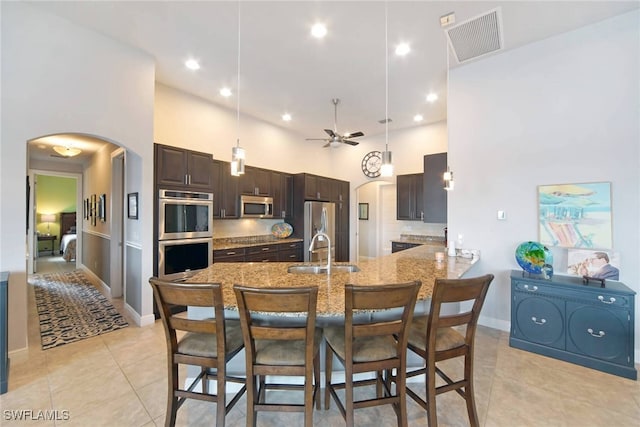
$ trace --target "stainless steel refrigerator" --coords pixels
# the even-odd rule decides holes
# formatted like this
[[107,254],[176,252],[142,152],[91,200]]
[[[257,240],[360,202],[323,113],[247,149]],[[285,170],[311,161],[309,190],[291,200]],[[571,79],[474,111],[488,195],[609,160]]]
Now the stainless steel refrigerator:
[[309,246],[314,235],[319,232],[328,234],[331,245],[331,262],[335,262],[335,204],[327,202],[319,202],[307,201],[304,205],[304,261],[309,262],[326,263],[329,249],[327,240],[320,236],[315,240],[313,251],[309,252]]

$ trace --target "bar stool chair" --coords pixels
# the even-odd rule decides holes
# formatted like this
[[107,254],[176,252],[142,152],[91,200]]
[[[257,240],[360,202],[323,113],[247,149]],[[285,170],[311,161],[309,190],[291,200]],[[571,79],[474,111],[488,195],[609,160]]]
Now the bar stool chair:
[[[399,426],[407,426],[405,377],[406,373],[406,354],[408,331],[421,282],[416,281],[408,283],[366,286],[345,285],[345,326],[332,326],[324,328],[324,333],[327,344],[325,374],[325,409],[329,409],[331,394],[349,427],[354,426],[354,410],[379,405],[392,404],[397,416]],[[401,307],[402,311],[395,316],[386,316],[384,320],[362,322],[354,321],[354,312],[361,310],[383,310]],[[376,383],[376,399],[354,401],[354,387],[369,385]],[[335,355],[345,368],[345,383],[331,383],[333,355]],[[375,372],[376,378],[353,381],[353,375],[361,372]],[[345,389],[345,405],[340,401],[336,389]],[[390,381],[396,382],[396,394],[391,394]],[[396,374],[392,376],[395,368]]]
[[[256,426],[257,411],[304,412],[304,427],[312,427],[314,401],[320,410],[320,377],[319,348],[322,338],[322,330],[315,327],[318,287],[288,288],[255,288],[234,284],[245,347],[246,363],[247,403],[246,426]],[[304,391],[304,404],[282,403],[267,402],[266,393],[269,389]],[[266,375],[281,376],[304,376],[304,385],[298,384],[266,383]],[[296,313],[302,316],[286,319],[271,317],[266,320],[265,315],[282,315],[282,313]]]
[[[165,281],[152,277],[149,281],[153,289],[154,297],[160,312],[167,342],[168,378],[168,396],[165,426],[175,426],[177,411],[187,398],[216,402],[216,426],[223,427],[226,415],[234,406],[246,390],[244,378],[231,377],[226,374],[226,363],[236,355],[244,346],[239,322],[235,320],[225,320],[222,301],[221,285],[212,283],[201,284],[175,283]],[[171,314],[171,305],[180,305],[212,308],[215,318],[199,319],[188,319],[184,312]],[[178,372],[180,364],[200,366],[200,372],[188,388],[180,388]],[[226,381],[244,384],[226,406]],[[213,379],[217,381],[217,394],[209,393],[208,381]],[[199,382],[202,387],[202,392],[194,391]],[[178,339],[178,331],[182,337]]]
[[[408,348],[426,360],[426,364],[424,368],[406,373],[408,378],[426,373],[426,400],[424,400],[407,386],[407,394],[428,411],[428,427],[437,427],[436,395],[454,390],[465,399],[468,414],[471,426],[479,426],[474,397],[473,375],[474,341],[478,318],[485,299],[488,288],[494,277],[491,273],[480,277],[464,279],[436,279],[428,316],[417,316],[413,319],[409,333]],[[437,362],[458,357],[464,357],[464,366],[463,379],[454,381],[437,366]],[[463,302],[472,303],[470,310],[451,315],[441,315],[442,303]],[[436,386],[436,374],[445,381],[446,385]],[[455,327],[464,327],[464,332],[460,332]]]

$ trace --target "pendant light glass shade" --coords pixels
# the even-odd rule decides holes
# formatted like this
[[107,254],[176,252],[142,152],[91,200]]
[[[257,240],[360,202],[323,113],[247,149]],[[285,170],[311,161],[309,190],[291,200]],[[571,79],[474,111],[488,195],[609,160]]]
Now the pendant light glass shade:
[[453,172],[449,169],[451,168],[447,167],[447,170],[443,173],[444,187],[445,190],[449,191],[454,189],[454,185]]
[[389,177],[393,176],[393,174],[392,153],[387,150],[382,153],[382,164],[380,172],[382,177]]
[[[245,173],[245,150],[238,145],[232,148],[231,174],[231,175],[235,176],[239,176]],[[239,145],[239,139],[238,142]]]

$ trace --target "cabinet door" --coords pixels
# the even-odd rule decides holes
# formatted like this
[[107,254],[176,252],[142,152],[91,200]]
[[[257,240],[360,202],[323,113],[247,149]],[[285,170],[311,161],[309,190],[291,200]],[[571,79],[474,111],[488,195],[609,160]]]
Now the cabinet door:
[[274,252],[258,253],[245,256],[245,262],[278,262],[278,251],[272,251]]
[[349,234],[344,232],[336,232],[334,237],[335,253],[335,262],[349,262]]
[[424,156],[424,182],[423,195],[424,222],[433,223],[447,223],[447,192],[444,188],[443,174],[447,168],[447,153],[437,153],[439,154],[428,155]]
[[156,160],[155,164],[156,170],[156,180],[159,187],[176,187],[185,188],[187,181],[187,157],[184,149],[156,144]]
[[270,175],[274,207],[274,218],[285,218],[288,211],[288,205],[289,199],[287,193],[285,174],[275,171],[271,171]]
[[304,196],[306,200],[319,200],[317,189],[317,177],[313,175],[304,174]]
[[317,193],[317,199],[324,201],[328,201],[331,199],[332,193],[333,180],[329,178],[323,177],[317,177],[317,185],[316,189]]
[[409,220],[413,219],[412,204],[412,177],[409,175],[397,175],[397,220]]
[[424,219],[424,211],[423,178],[423,174],[415,174],[413,177],[413,188],[414,196],[413,200],[414,206],[414,215],[413,219],[423,221]]
[[255,181],[256,169],[250,166],[245,166],[245,173],[237,178],[238,184],[238,193],[248,195],[255,195]]
[[515,325],[512,325],[512,330],[513,336],[522,339],[555,348],[565,349],[564,301],[516,292],[513,295],[513,303],[512,310],[515,310]]
[[212,163],[213,160],[210,154],[191,151],[186,152],[187,163],[188,187],[195,190],[202,190],[211,191],[213,188]]
[[271,177],[272,179],[271,173],[272,171],[265,169],[259,169],[255,169],[254,180],[254,186],[256,190],[256,194],[262,196],[273,196],[273,191]]
[[630,328],[629,311],[622,309],[612,308],[604,308],[573,302],[567,302],[567,351],[581,354],[615,363],[633,366],[630,345],[628,340]]
[[213,160],[213,166],[214,184],[213,188],[214,198],[214,203],[213,218],[222,218],[233,219],[239,217],[237,184],[238,186],[238,177],[231,176],[230,163],[217,160]]

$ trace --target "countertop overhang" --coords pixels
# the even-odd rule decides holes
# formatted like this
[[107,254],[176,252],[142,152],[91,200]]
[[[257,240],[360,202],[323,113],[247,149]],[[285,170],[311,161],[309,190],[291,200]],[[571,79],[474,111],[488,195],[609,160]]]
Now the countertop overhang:
[[[292,265],[301,265],[301,263],[271,262],[263,263],[217,263],[197,272],[185,281],[191,283],[222,283],[225,308],[236,308],[236,299],[233,289],[234,284],[267,288],[316,286],[319,288],[317,309],[318,316],[344,316],[344,284],[368,285],[400,283],[419,280],[423,283],[417,299],[422,300],[431,298],[435,278],[459,278],[467,274],[479,258],[445,257],[444,262],[436,262],[434,252],[442,252],[444,248],[440,246],[422,245],[393,254],[356,263],[361,271],[355,272],[333,272],[329,274],[296,274],[287,272],[287,268]],[[339,265],[348,263],[335,263]]]

